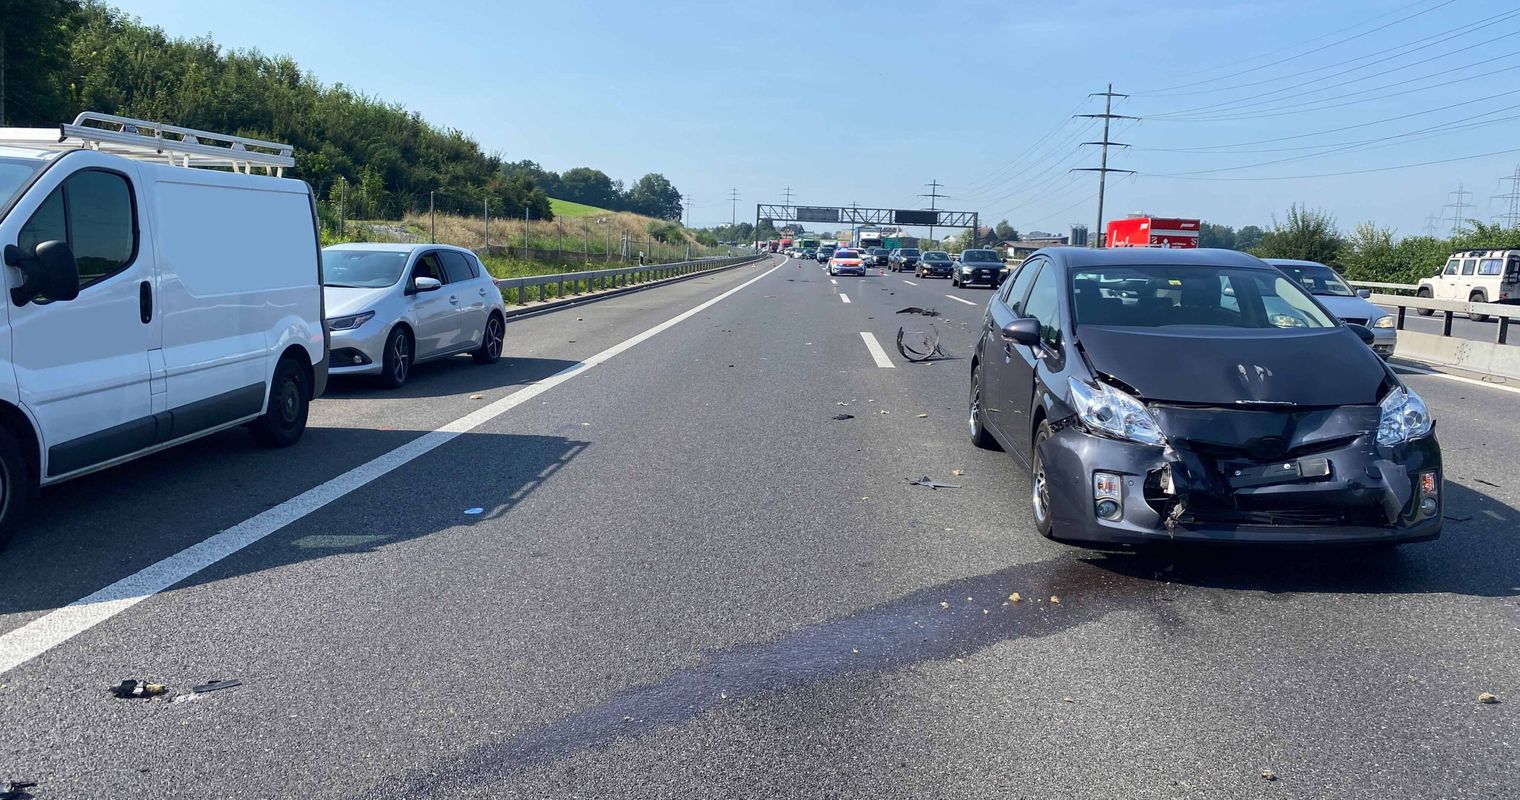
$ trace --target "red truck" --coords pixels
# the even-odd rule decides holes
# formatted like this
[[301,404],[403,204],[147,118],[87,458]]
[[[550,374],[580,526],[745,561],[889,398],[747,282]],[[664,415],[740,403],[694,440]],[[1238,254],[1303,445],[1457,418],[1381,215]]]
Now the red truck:
[[1108,223],[1105,246],[1111,248],[1125,247],[1198,248],[1201,220],[1195,219],[1140,217],[1112,220]]

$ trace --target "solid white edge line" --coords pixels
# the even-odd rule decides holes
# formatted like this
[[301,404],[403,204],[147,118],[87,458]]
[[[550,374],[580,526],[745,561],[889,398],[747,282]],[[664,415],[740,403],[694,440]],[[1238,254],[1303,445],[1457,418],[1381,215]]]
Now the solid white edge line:
[[860,335],[864,341],[866,347],[878,368],[895,368],[895,366],[888,357],[888,355],[874,335],[870,332],[860,332]]
[[1426,375],[1430,375],[1460,382],[1511,393],[1520,394],[1520,387],[1503,384],[1498,384],[1424,368],[1401,364],[1390,364],[1397,371]]
[[852,302],[849,297],[845,294],[841,292],[839,296],[843,303],[848,304]]
[[946,294],[945,297],[958,302],[973,306],[977,305],[975,302],[966,300],[952,295]]
[[902,282],[909,285],[915,286],[919,285],[919,284],[913,281],[908,280],[904,279]]
[[137,572],[0,636],[0,675],[7,672],[186,579],[205,568],[245,548],[483,424],[721,302],[779,269],[780,263],[765,272],[651,328],[421,436]]

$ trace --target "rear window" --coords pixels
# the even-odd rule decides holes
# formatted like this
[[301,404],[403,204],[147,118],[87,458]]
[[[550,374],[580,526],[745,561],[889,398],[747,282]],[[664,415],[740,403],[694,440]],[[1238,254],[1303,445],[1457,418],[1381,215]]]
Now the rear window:
[[968,250],[963,252],[961,258],[962,262],[995,262],[1001,260],[996,252],[991,250]]
[[1195,266],[1098,266],[1071,272],[1072,305],[1077,324],[1137,327],[1197,326],[1265,329],[1280,328],[1333,328],[1337,323],[1317,306],[1301,286],[1277,271]]
[[919,250],[912,248],[905,248],[900,251],[901,255],[909,257],[916,257],[920,256]]

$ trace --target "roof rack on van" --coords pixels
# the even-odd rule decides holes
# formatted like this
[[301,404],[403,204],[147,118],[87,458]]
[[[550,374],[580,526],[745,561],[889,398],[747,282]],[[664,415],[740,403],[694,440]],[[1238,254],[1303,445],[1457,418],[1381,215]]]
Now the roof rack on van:
[[263,168],[264,174],[283,176],[284,167],[294,167],[293,148],[289,145],[246,137],[234,136],[95,112],[82,112],[72,124],[60,124],[55,138],[49,129],[0,129],[0,143],[48,149],[72,149],[82,146],[99,151],[141,160],[165,159],[170,165],[186,167],[229,167],[234,171],[252,175],[255,167]]

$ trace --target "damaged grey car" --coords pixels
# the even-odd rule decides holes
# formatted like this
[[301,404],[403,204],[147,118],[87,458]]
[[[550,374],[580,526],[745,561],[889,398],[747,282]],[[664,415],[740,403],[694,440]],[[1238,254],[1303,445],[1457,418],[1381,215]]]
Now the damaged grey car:
[[1136,544],[1171,541],[1307,544],[1396,544],[1437,538],[1441,532],[1442,468],[1434,424],[1423,401],[1366,346],[1372,331],[1339,320],[1277,269],[1245,253],[1217,250],[1057,248],[1036,252],[1006,281],[990,303],[972,364],[969,400],[969,434],[978,447],[1002,447],[1030,470],[1034,524],[1044,536],[1077,544]]

